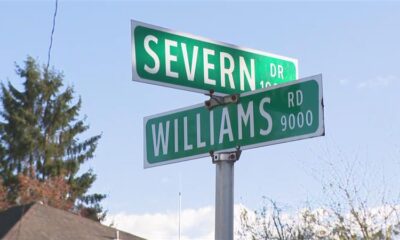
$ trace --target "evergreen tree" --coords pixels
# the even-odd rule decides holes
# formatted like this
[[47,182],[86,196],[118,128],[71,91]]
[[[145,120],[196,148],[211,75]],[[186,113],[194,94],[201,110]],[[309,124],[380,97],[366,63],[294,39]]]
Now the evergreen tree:
[[[8,84],[0,83],[1,91],[0,100],[2,104],[2,110],[0,107],[0,180],[6,189],[7,199],[10,203],[21,201],[21,188],[21,176],[28,177],[34,182],[38,181],[49,187],[51,182],[59,182],[60,176],[64,180],[68,187],[60,188],[68,192],[61,194],[52,194],[65,201],[73,203],[72,209],[80,212],[88,217],[100,220],[102,210],[99,203],[105,196],[100,194],[86,195],[88,190],[96,179],[96,175],[90,170],[78,176],[80,165],[92,158],[98,142],[101,136],[97,135],[81,141],[78,136],[88,130],[89,126],[85,124],[83,119],[79,119],[79,111],[81,107],[81,98],[74,102],[74,92],[72,87],[63,87],[63,74],[54,70],[49,70],[44,67],[40,67],[33,58],[28,57],[23,68],[18,66],[16,72],[24,80],[23,91],[20,91],[9,82]],[[37,197],[42,194],[31,193]],[[65,203],[63,206],[72,206]]]

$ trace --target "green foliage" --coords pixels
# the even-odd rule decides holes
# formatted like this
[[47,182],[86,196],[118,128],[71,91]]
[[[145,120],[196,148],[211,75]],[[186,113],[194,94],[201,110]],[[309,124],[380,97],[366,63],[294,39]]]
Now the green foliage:
[[105,198],[105,195],[99,194],[94,194],[90,195],[86,195],[81,198],[80,199],[78,204],[77,205],[77,210],[80,211],[80,214],[88,218],[95,220],[100,221],[104,220],[106,216],[106,212],[104,212],[102,208],[99,203],[99,202]]
[[44,67],[40,67],[33,58],[28,57],[24,67],[16,66],[16,72],[23,80],[23,91],[19,90],[9,82],[7,84],[1,83],[1,91],[0,100],[2,104],[0,111],[0,176],[4,185],[7,189],[9,202],[15,201],[18,197],[18,176],[22,174],[43,182],[53,177],[63,176],[70,187],[70,192],[67,197],[76,202],[90,203],[92,205],[76,203],[82,208],[93,208],[94,213],[101,213],[99,202],[106,196],[97,194],[91,203],[84,200],[93,195],[85,195],[97,177],[90,171],[77,175],[81,165],[93,157],[100,135],[94,136],[82,141],[78,137],[88,130],[89,126],[85,124],[83,119],[79,119],[79,113],[82,103],[80,98],[74,102],[74,92],[72,87],[63,87],[63,74],[54,70],[49,70]]

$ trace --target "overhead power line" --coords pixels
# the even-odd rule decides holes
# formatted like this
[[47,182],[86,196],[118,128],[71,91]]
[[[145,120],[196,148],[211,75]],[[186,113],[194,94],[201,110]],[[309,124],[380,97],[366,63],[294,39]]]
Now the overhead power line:
[[55,9],[53,17],[52,29],[50,39],[50,43],[48,51],[48,59],[47,63],[46,70],[48,70],[50,64],[51,56],[51,52],[53,41],[53,37],[55,29],[56,21],[58,6],[58,0],[56,0],[55,3]]

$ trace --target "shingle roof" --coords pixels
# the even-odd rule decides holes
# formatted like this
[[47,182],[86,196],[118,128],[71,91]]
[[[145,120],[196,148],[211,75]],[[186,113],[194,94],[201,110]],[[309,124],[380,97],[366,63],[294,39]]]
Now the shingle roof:
[[[72,213],[38,203],[14,207],[0,213],[0,239],[7,240],[93,240],[112,240],[116,238],[116,229],[105,226],[99,223]],[[124,232],[119,231],[119,240],[142,240],[143,238]]]

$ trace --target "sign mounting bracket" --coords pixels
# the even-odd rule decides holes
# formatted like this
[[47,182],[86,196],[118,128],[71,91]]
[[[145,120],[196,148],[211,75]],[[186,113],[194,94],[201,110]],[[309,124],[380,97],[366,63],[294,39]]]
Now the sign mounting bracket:
[[226,105],[230,103],[235,103],[236,105],[239,101],[240,94],[235,94],[224,96],[215,96],[214,94],[214,90],[210,90],[209,92],[210,93],[205,95],[210,96],[210,99],[206,101],[205,102],[205,107],[209,110],[217,106],[224,105]]
[[238,160],[239,160],[240,156],[241,156],[242,150],[240,150],[240,146],[238,146],[235,151],[227,152],[214,153],[213,151],[210,151],[210,155],[212,159],[212,163],[215,163],[213,164],[223,161],[230,161],[234,162]]

